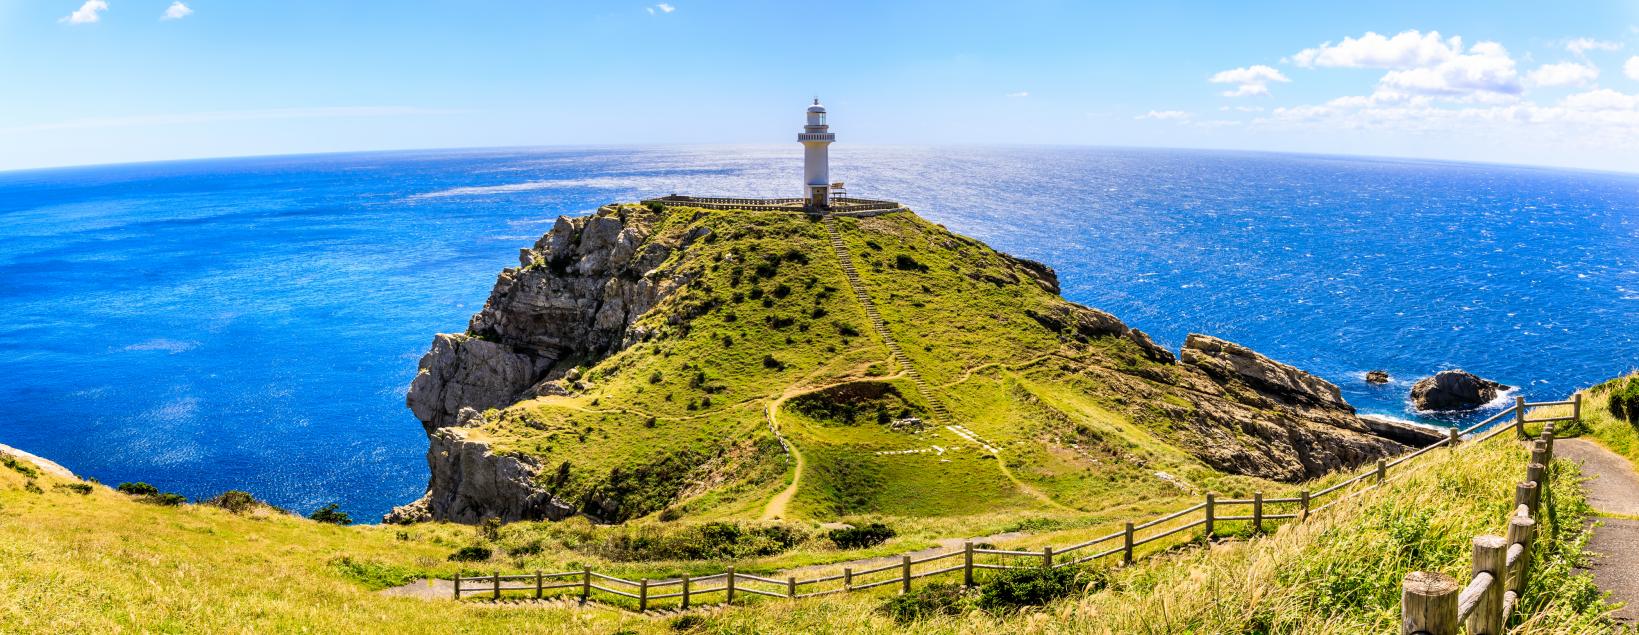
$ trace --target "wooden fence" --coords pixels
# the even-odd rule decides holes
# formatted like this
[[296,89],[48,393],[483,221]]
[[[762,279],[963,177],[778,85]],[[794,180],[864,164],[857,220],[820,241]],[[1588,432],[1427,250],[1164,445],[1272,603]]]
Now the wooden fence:
[[[771,198],[767,199],[682,196],[678,194],[664,197],[641,200],[642,205],[655,204],[682,207],[694,207],[719,210],[772,211],[795,213],[808,213],[807,200],[800,198]],[[871,216],[909,209],[899,203],[891,201],[848,197],[831,198],[831,204],[826,212],[844,216]]]
[[[901,593],[910,591],[913,580],[937,576],[961,576],[963,585],[974,586],[976,571],[1073,566],[1104,560],[1125,565],[1133,563],[1141,547],[1198,528],[1209,540],[1225,522],[1246,522],[1256,534],[1278,520],[1302,521],[1344,500],[1376,488],[1391,480],[1391,472],[1407,473],[1407,463],[1438,448],[1487,440],[1514,429],[1523,437],[1526,424],[1571,420],[1580,414],[1580,395],[1570,401],[1530,403],[1520,399],[1512,406],[1466,429],[1453,429],[1445,439],[1391,460],[1381,460],[1360,474],[1316,492],[1300,491],[1297,497],[1265,498],[1260,491],[1245,499],[1222,499],[1209,492],[1200,503],[1142,523],[1126,522],[1120,531],[1061,548],[1049,546],[1037,551],[982,548],[969,541],[959,550],[919,557],[902,554],[897,562],[866,568],[844,567],[841,573],[805,579],[763,577],[737,572],[730,566],[724,572],[705,576],[630,580],[598,573],[588,568],[580,571],[463,577],[454,578],[454,598],[486,595],[498,601],[507,593],[542,599],[549,590],[557,596],[577,594],[583,603],[599,593],[635,601],[639,613],[657,607],[657,602],[684,609],[709,603],[734,603],[736,596],[760,596],[793,599],[859,591],[895,584]],[[1571,416],[1527,419],[1530,408],[1571,407]],[[1492,426],[1511,416],[1510,424]]]
[[[1542,496],[1549,486],[1549,469],[1553,454],[1553,423],[1546,423],[1539,439],[1534,442],[1525,480],[1517,485],[1514,502],[1516,511],[1509,520],[1506,538],[1490,535],[1476,536],[1473,541],[1472,572],[1468,583],[1459,592],[1459,582],[1451,576],[1433,572],[1411,572],[1404,577],[1402,588],[1402,635],[1456,635],[1465,622],[1468,635],[1499,635],[1504,632],[1507,619],[1517,608],[1531,570],[1531,550]],[[1578,399],[1572,412],[1579,413]]]

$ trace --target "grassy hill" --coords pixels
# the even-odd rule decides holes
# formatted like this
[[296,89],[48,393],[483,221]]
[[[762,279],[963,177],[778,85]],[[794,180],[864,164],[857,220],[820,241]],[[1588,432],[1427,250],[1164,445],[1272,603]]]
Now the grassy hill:
[[[578,225],[564,221],[506,272],[466,335],[448,336],[453,347],[481,340],[552,363],[545,380],[520,383],[480,415],[456,425],[428,424],[533,469],[535,487],[567,506],[613,522],[643,517],[839,519],[863,515],[910,518],[1167,507],[1207,490],[1241,491],[1309,477],[1398,451],[1402,446],[1370,436],[1341,399],[1315,407],[1306,393],[1273,391],[1252,380],[1181,362],[1112,316],[1064,301],[1049,267],[1007,256],[910,213],[824,219],[800,214],[615,205]],[[578,319],[608,327],[611,303],[644,306],[623,326],[576,339],[612,342],[606,349],[562,343],[557,331]],[[587,270],[610,272],[584,283],[581,295],[547,295],[539,289],[583,281]],[[605,306],[577,318],[557,306]],[[623,254],[642,266],[612,266],[608,252]],[[595,234],[598,247],[574,251]]]

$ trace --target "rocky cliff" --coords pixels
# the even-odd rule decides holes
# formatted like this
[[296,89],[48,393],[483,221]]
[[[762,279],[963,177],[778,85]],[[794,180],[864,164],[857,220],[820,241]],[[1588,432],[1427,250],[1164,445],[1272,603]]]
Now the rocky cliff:
[[[462,334],[438,334],[421,362],[406,402],[428,432],[431,478],[426,496],[389,514],[388,521],[558,519],[578,512],[617,521],[670,506],[748,504],[780,477],[779,444],[768,442],[762,410],[770,395],[880,376],[887,352],[871,334],[820,222],[800,216],[608,205],[589,217],[562,219],[498,278],[486,304]],[[1153,459],[1129,455],[1105,435],[1127,433],[1074,423],[1086,409],[1111,409],[1218,472],[1292,481],[1366,463],[1440,438],[1419,428],[1359,418],[1333,384],[1233,343],[1192,334],[1177,356],[1108,313],[1064,301],[1052,268],[991,250],[904,212],[843,225],[884,323],[928,381],[1003,397],[1008,414],[991,424],[993,403],[953,400],[954,423],[968,422],[1024,462],[1054,454],[1023,475],[1049,487],[1073,487],[1088,469],[1120,480],[1154,472]],[[889,426],[853,433],[846,445],[792,431],[816,471],[812,510],[920,513],[915,506],[878,499],[884,474],[900,468],[884,459],[921,440]],[[1027,380],[1083,390],[1086,408],[1052,404],[1021,386],[1011,371],[975,372],[986,367],[1014,368]],[[956,453],[920,469],[919,474],[976,469]],[[898,409],[930,413],[914,386],[903,385]],[[952,436],[937,448],[960,450],[970,437]],[[1056,368],[1036,364],[1047,357],[1061,360]]]

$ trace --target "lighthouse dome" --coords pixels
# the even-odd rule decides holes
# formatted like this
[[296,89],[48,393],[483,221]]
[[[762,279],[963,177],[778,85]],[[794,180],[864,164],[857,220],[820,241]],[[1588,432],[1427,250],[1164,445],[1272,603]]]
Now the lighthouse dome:
[[807,108],[807,112],[812,113],[825,113],[826,111],[825,107],[819,103],[817,99],[812,103],[814,104]]

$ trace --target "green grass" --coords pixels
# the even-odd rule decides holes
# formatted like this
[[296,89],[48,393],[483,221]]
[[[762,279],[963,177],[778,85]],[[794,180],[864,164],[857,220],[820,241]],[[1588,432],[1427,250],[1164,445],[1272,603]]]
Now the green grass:
[[1635,382],[1639,382],[1639,372],[1608,381],[1582,392],[1583,397],[1581,425],[1575,428],[1596,440],[1601,444],[1639,465],[1639,415],[1630,420],[1619,418],[1612,413],[1610,403],[1613,394]]

